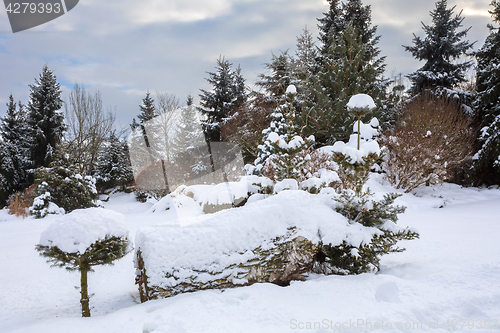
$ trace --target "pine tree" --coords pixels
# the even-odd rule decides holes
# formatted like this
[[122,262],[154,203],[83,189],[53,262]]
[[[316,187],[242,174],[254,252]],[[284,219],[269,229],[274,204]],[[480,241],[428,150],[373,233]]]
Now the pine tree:
[[57,150],[57,146],[61,140],[65,129],[63,113],[60,110],[62,106],[63,102],[60,97],[62,92],[59,84],[56,80],[56,77],[46,64],[39,78],[35,80],[35,84],[30,85],[30,95],[28,104],[29,122],[33,142],[31,146],[31,158],[35,167],[48,166],[52,160],[54,154]]
[[15,165],[15,162],[12,157],[15,155],[15,151],[12,150],[13,146],[8,143],[0,141],[0,207],[3,207],[6,203],[9,197],[15,190],[15,185],[18,181],[17,169]]
[[[474,105],[476,122],[481,130],[481,135],[479,139],[480,149],[473,166],[477,185],[482,184],[490,185],[495,184],[500,184],[500,29],[489,24],[490,33],[481,49],[475,54],[477,61],[477,72],[476,83],[477,97]],[[494,0],[490,4],[495,8],[489,12],[492,16],[495,23],[500,24],[500,1]]]
[[328,51],[335,39],[340,33],[340,32],[344,30],[345,24],[341,7],[341,3],[340,0],[327,0],[329,4],[329,12],[323,13],[324,17],[318,19],[319,36],[318,38],[321,44],[319,48],[320,54],[317,61],[321,67],[323,61],[322,56],[328,53]]
[[122,188],[122,189],[133,180],[133,173],[129,163],[125,148],[125,144],[116,136],[115,132],[112,132],[108,140],[107,146],[104,149],[97,165],[97,170],[94,176],[96,180],[96,186],[101,191],[118,186]]
[[293,77],[293,59],[288,53],[288,51],[283,51],[277,57],[274,53],[270,62],[264,65],[266,69],[271,73],[267,74],[260,74],[256,83],[257,86],[261,88],[264,92],[274,103],[274,109],[285,103],[286,97],[285,91],[289,85],[296,83]]
[[346,106],[350,96],[360,93],[366,93],[372,95],[377,105],[381,105],[384,97],[384,92],[381,87],[375,63],[371,59],[366,59],[367,50],[366,46],[358,37],[356,28],[350,22],[343,33],[336,38],[323,58],[324,62],[318,72],[310,81],[310,88],[311,95],[307,105],[297,119],[299,125],[302,129],[302,135],[315,135],[317,142],[328,144],[341,140],[348,140],[355,117],[348,113]]
[[149,91],[148,91],[145,98],[143,99],[143,103],[139,106],[140,108],[140,112],[138,116],[137,117],[139,120],[140,124],[146,124],[146,122],[152,119],[157,115],[155,106],[153,98],[150,97],[150,95]]
[[295,57],[293,60],[293,72],[297,80],[296,84],[298,93],[305,89],[307,83],[315,71],[316,63],[316,59],[318,52],[311,33],[306,27],[301,35],[297,37]]
[[465,81],[465,73],[472,65],[472,61],[458,61],[462,56],[467,55],[474,43],[463,40],[466,36],[470,28],[459,31],[464,19],[461,15],[461,11],[457,16],[453,16],[453,12],[456,6],[447,9],[447,0],[441,0],[436,3],[436,8],[431,14],[433,25],[427,25],[423,23],[423,29],[426,35],[424,39],[417,37],[414,33],[413,46],[404,46],[405,50],[411,53],[413,57],[420,61],[425,61],[425,64],[415,72],[408,75],[413,84],[410,90],[411,94],[416,95],[423,89],[434,89],[438,88],[453,89],[458,84]]
[[205,135],[208,142],[220,142],[222,138],[221,135],[221,126],[224,121],[232,115],[234,111],[246,98],[244,87],[244,80],[241,75],[241,71],[239,67],[236,71],[232,71],[232,64],[228,61],[221,57],[217,61],[217,72],[206,72],[210,76],[206,79],[213,87],[213,91],[208,91],[201,89],[200,100],[201,107],[197,108],[206,118],[203,124]]
[[256,169],[253,171],[258,174],[262,173],[275,181],[281,181],[285,179],[297,179],[301,176],[300,169],[303,165],[309,161],[308,155],[299,154],[311,146],[314,141],[314,137],[312,136],[305,140],[299,135],[295,123],[296,112],[294,100],[296,95],[296,87],[292,85],[286,89],[286,98],[285,103],[272,114],[273,119],[269,128],[264,131],[264,144],[259,146],[259,155],[255,163]]
[[376,36],[377,26],[371,26],[371,5],[363,6],[362,0],[349,0],[344,3],[337,0],[328,0],[330,8],[323,18],[318,19],[319,23],[318,27],[320,31],[319,39],[321,43],[318,61],[321,67],[324,63],[324,56],[330,57],[330,48],[332,44],[339,36],[344,34],[349,25],[352,25],[356,30],[361,43],[365,46],[366,50],[364,57],[364,61],[370,61],[375,68],[377,73],[377,77],[381,79],[385,69],[385,57],[380,57],[380,49],[376,46],[380,40],[380,36]]
[[[383,77],[385,66],[385,57],[380,57],[380,50],[377,46],[380,36],[376,35],[377,27],[371,25],[371,6],[364,6],[360,0],[349,0],[344,3],[337,0],[329,0],[330,8],[319,21],[319,54],[316,58],[316,70],[309,83],[306,104],[301,110],[298,121],[304,135],[314,134],[319,144],[330,144],[338,140],[347,140],[349,136],[350,126],[355,119],[347,113],[345,107],[349,96],[359,93],[370,94],[379,106],[386,101],[385,90],[388,82]],[[385,121],[391,114],[392,109],[379,108],[378,117]]]
[[202,125],[199,119],[199,114],[194,104],[181,109],[182,111],[181,116],[173,142],[173,151],[176,163],[182,168],[184,176],[184,180],[188,180],[210,170],[210,161],[207,157],[208,148],[204,136]]
[[5,116],[0,123],[0,133],[3,143],[3,155],[2,159],[4,168],[0,168],[0,172],[3,176],[2,188],[4,192],[4,195],[8,195],[15,191],[21,190],[29,185],[29,175],[28,170],[31,169],[30,143],[31,141],[29,127],[27,121],[27,116],[23,106],[20,102],[16,104],[11,93],[9,100],[7,104],[7,111]]

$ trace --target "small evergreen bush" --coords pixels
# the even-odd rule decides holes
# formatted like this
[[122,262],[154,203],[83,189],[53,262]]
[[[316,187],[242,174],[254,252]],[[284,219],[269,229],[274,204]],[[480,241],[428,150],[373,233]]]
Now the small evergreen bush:
[[[394,224],[398,221],[398,214],[404,213],[405,207],[394,205],[394,201],[401,195],[393,193],[386,194],[382,200],[378,201],[371,199],[373,195],[369,189],[365,189],[366,182],[375,163],[380,160],[382,151],[377,145],[361,146],[361,134],[359,129],[357,135],[357,149],[353,152],[351,139],[347,146],[343,143],[336,144],[335,160],[339,165],[339,174],[344,187],[341,193],[335,198],[336,204],[335,210],[347,218],[350,224],[358,223],[367,228],[378,228],[377,232],[368,243],[362,242],[358,247],[348,244],[345,240],[341,245],[335,246],[320,243],[313,268],[314,272],[326,274],[338,274],[342,275],[366,273],[379,271],[380,266],[380,257],[385,254],[404,251],[395,244],[401,240],[411,240],[419,237],[418,233],[408,228],[403,229]],[[368,110],[356,110],[357,106],[353,113],[366,114]],[[358,116],[358,130],[360,123]]]
[[71,168],[62,166],[55,166],[50,168],[39,167],[35,173],[36,195],[33,204],[30,208],[30,212],[38,218],[42,218],[50,214],[68,213],[76,209],[84,208],[97,207],[96,201],[98,197],[95,185],[95,179],[89,176],[83,177],[73,172]]

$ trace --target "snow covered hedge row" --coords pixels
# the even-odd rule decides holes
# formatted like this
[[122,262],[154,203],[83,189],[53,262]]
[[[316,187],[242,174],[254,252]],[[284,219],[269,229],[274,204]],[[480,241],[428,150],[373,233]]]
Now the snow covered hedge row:
[[[340,245],[349,247],[348,254],[354,262],[361,256],[364,248],[374,240],[384,235],[384,231],[376,227],[366,227],[359,223],[353,223],[340,214],[334,211],[335,203],[329,194],[312,195],[304,191],[290,191],[281,192],[264,200],[249,203],[245,206],[208,215],[203,215],[183,226],[160,226],[141,229],[136,233],[136,256],[139,251],[145,267],[137,272],[140,277],[148,285],[147,299],[171,296],[180,293],[205,289],[222,288],[251,284],[257,282],[270,282],[286,286],[291,280],[302,280],[310,272],[316,269],[320,272],[325,273],[325,260],[318,262],[316,256],[324,246],[334,247]],[[394,222],[386,222],[386,229],[401,230]],[[178,196],[172,200],[183,200]]]

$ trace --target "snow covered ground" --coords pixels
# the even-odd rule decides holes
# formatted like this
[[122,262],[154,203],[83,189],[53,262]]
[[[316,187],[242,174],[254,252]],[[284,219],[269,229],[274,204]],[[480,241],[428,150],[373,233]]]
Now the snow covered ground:
[[[461,188],[455,185],[445,184],[437,187],[421,189],[398,199],[396,203],[408,206],[407,212],[400,216],[399,225],[415,227],[420,233],[420,239],[400,243],[407,251],[384,256],[380,273],[355,276],[310,276],[306,282],[293,282],[288,288],[265,283],[222,291],[212,290],[180,295],[170,298],[138,304],[131,253],[113,266],[98,266],[88,277],[92,318],[80,318],[79,273],[50,267],[34,248],[40,239],[40,235],[56,218],[50,217],[40,220],[29,218],[24,220],[9,216],[5,210],[0,211],[0,332],[176,332],[378,332],[500,332],[500,189]],[[176,212],[151,213],[152,203],[137,203],[133,194],[116,194],[105,204],[106,208],[125,214],[132,241],[138,228],[175,222]],[[367,184],[379,195],[394,190],[376,175]]]

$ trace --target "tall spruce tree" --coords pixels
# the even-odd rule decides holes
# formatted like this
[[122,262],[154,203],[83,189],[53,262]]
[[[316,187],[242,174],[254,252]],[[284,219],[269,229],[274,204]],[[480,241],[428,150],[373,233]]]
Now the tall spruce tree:
[[244,84],[244,80],[242,76],[240,67],[235,71],[232,70],[232,64],[227,60],[221,57],[217,61],[217,72],[206,72],[210,76],[206,79],[212,86],[212,91],[209,91],[201,89],[200,100],[201,107],[197,108],[206,118],[203,124],[205,134],[207,142],[221,142],[221,126],[224,121],[232,115],[237,107],[246,100],[246,96]]
[[[343,2],[336,0],[329,0],[330,9],[319,20],[319,53],[316,59],[316,70],[309,83],[306,104],[302,109],[297,119],[303,135],[314,134],[318,143],[327,144],[340,140],[348,140],[350,133],[350,128],[355,119],[345,109],[349,96],[361,93],[370,94],[378,105],[382,106],[386,98],[385,89],[387,82],[383,77],[385,66],[385,57],[380,57],[380,50],[377,46],[380,36],[376,35],[377,27],[371,25],[371,6],[364,6],[360,0],[350,0]],[[384,118],[389,117],[389,112],[380,107],[377,117]]]
[[289,85],[296,83],[293,74],[293,59],[288,53],[288,51],[283,51],[278,55],[272,54],[272,60],[264,65],[269,73],[267,74],[259,74],[256,84],[261,90],[262,88],[264,94],[274,102],[274,108],[278,107],[285,103],[286,99],[286,90]]
[[461,15],[461,11],[457,16],[453,14],[456,6],[447,9],[447,0],[441,0],[436,3],[436,9],[431,12],[432,24],[428,25],[422,23],[424,31],[426,35],[424,39],[417,37],[414,33],[413,46],[403,46],[405,50],[411,53],[413,57],[425,63],[422,67],[413,73],[409,74],[408,78],[412,81],[413,85],[409,90],[412,95],[418,94],[423,89],[429,89],[433,90],[441,88],[450,89],[454,88],[460,83],[465,81],[465,73],[472,65],[472,61],[460,61],[461,57],[468,54],[474,44],[464,40],[470,28],[463,30],[459,30],[464,19]]
[[140,112],[138,116],[136,117],[138,118],[140,123],[143,124],[155,117],[157,115],[155,106],[154,101],[154,99],[150,96],[150,92],[148,91],[145,98],[143,99],[143,103],[139,106],[140,108]]
[[[474,161],[475,181],[478,185],[483,184],[490,185],[495,184],[500,185],[500,28],[488,24],[490,33],[481,49],[475,54],[477,61],[477,72],[476,81],[477,97],[474,104],[476,122],[481,130],[481,135],[479,139],[480,149],[477,156],[477,160]],[[494,23],[500,24],[500,1],[494,0],[491,3],[494,9],[488,12],[492,15]]]
[[302,134],[306,136],[314,134],[317,142],[324,144],[330,144],[336,141],[345,141],[349,139],[351,129],[355,119],[347,110],[345,106],[352,95],[363,93],[372,95],[376,103],[381,105],[384,94],[378,77],[376,64],[370,58],[366,59],[367,47],[357,35],[357,29],[349,22],[345,31],[335,38],[330,47],[328,53],[323,56],[323,63],[318,72],[312,79],[310,83],[311,98],[298,119],[298,123],[302,130]]
[[320,50],[319,62],[320,66],[325,63],[323,57],[328,56],[330,47],[337,37],[344,34],[350,23],[355,29],[359,39],[366,49],[364,57],[364,61],[371,61],[373,66],[376,70],[378,79],[381,79],[385,69],[385,57],[380,57],[381,50],[377,46],[381,36],[377,36],[377,26],[372,26],[371,17],[371,5],[363,5],[361,0],[347,0],[345,3],[338,0],[328,0],[330,8],[323,18],[318,19],[319,24],[318,27],[320,31],[319,39],[321,43]]
[[9,100],[7,104],[7,111],[5,116],[0,122],[0,135],[2,139],[2,149],[3,153],[2,160],[2,166],[0,166],[0,173],[3,174],[2,187],[5,197],[15,191],[21,190],[29,185],[29,175],[28,171],[31,167],[30,149],[30,135],[25,112],[22,103],[16,104],[11,93]]
[[46,64],[40,75],[39,79],[35,79],[35,84],[30,85],[30,95],[28,104],[29,122],[32,137],[31,154],[31,158],[35,168],[42,166],[47,167],[50,163],[65,130],[64,119],[64,115],[60,110],[62,106],[63,102],[60,96],[62,92],[59,84],[56,80],[56,77]]

